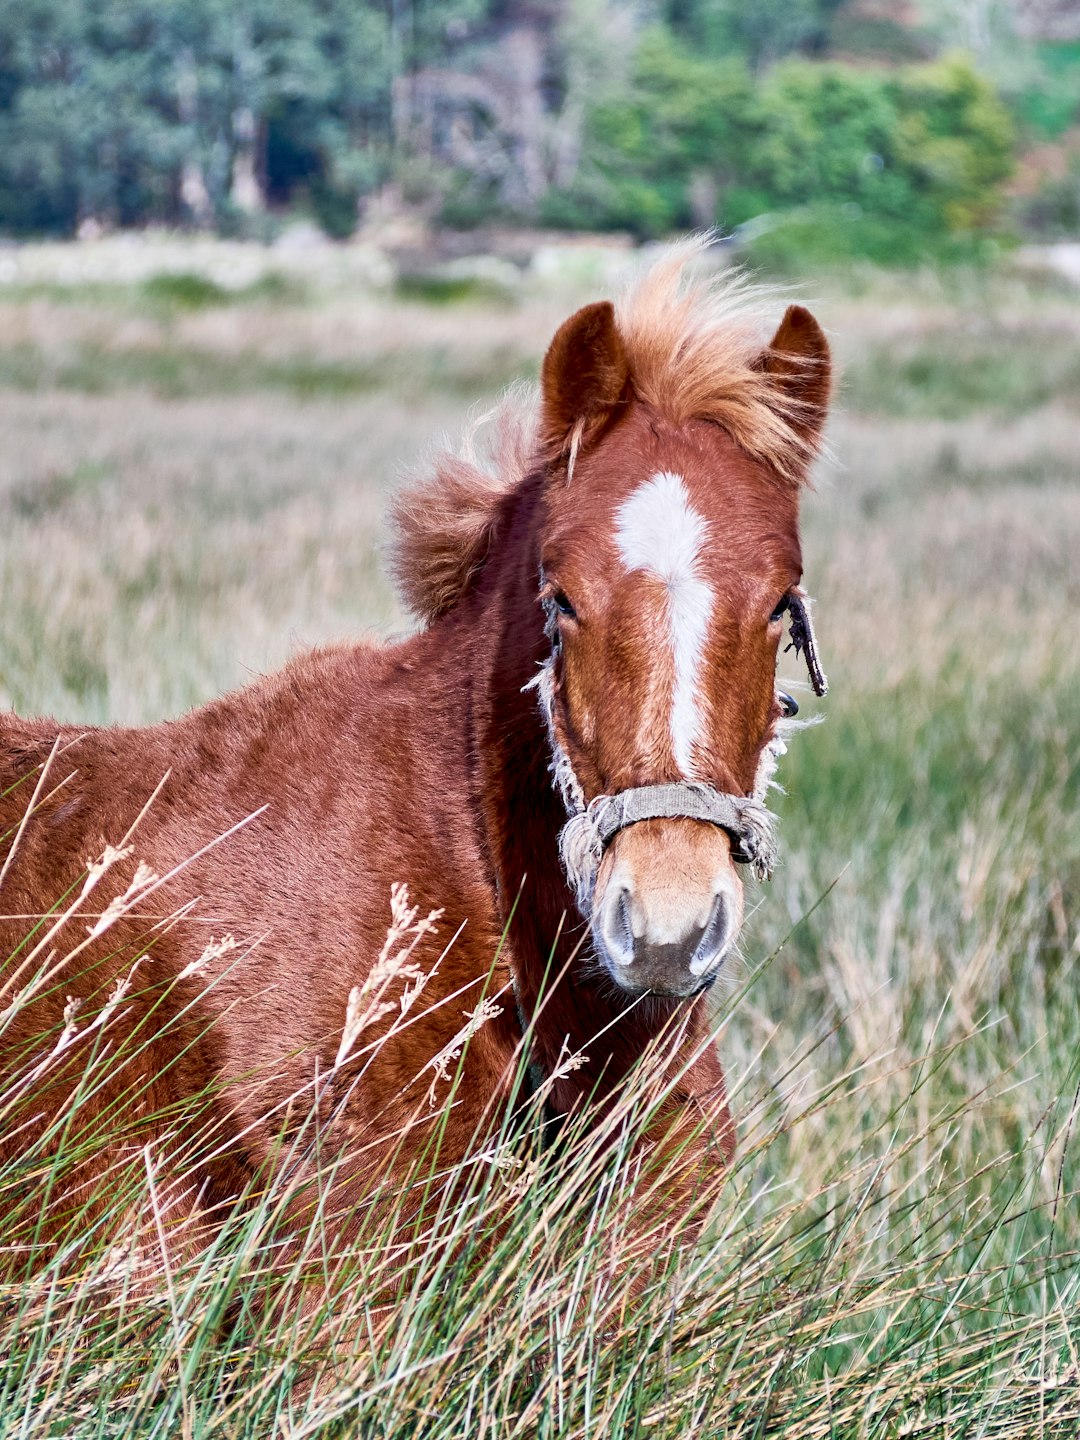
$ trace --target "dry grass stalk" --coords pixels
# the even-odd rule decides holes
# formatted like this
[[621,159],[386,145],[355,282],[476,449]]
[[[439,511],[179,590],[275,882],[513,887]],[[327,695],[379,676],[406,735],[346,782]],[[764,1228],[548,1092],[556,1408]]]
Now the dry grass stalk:
[[[411,961],[417,947],[426,936],[435,932],[443,909],[435,909],[421,919],[418,907],[409,906],[407,885],[396,882],[391,889],[391,923],[378,957],[363,983],[350,991],[342,1034],[333,1066],[335,1072],[350,1057],[360,1035],[391,1013],[399,1020],[410,1010],[434,971],[424,972]],[[385,999],[392,986],[409,981],[396,1001]]]

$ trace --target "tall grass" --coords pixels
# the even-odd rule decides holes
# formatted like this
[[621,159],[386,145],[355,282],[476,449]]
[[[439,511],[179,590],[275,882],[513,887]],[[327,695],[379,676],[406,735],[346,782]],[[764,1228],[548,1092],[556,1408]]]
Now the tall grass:
[[[69,1215],[70,1249],[12,1277],[0,1297],[0,1436],[726,1436],[737,1437],[1071,1437],[1080,1427],[1078,1351],[1080,1008],[1074,976],[1080,947],[1080,634],[1072,620],[1080,582],[1079,424],[1072,404],[1080,303],[1002,279],[941,288],[925,277],[828,294],[816,306],[849,361],[831,444],[838,457],[804,505],[807,574],[832,687],[824,723],[798,736],[782,768],[784,866],[759,898],[715,1023],[739,1126],[739,1148],[699,1239],[672,1222],[647,1267],[625,1253],[630,1216],[657,1175],[634,1175],[625,1148],[657,1099],[645,1065],[624,1099],[624,1133],[609,1147],[583,1125],[543,1152],[534,1108],[449,1176],[433,1143],[408,1175],[374,1190],[339,1254],[327,1218],[336,1153],[317,1106],[286,1138],[316,1176],[299,1230],[288,1165],[271,1165],[200,1246],[162,1248],[168,1196],[198,1125],[170,1146],[103,1126],[93,1145],[127,1144],[102,1186]],[[173,401],[137,388],[95,398],[64,388],[51,361],[28,392],[0,391],[12,444],[0,462],[1,685],[25,709],[58,709],[66,719],[154,719],[280,659],[291,642],[402,621],[370,557],[393,462],[462,408],[436,386],[410,405],[385,392],[338,403],[265,390],[257,375],[231,403],[207,394]],[[114,324],[155,326],[153,344],[340,357],[346,334],[337,312],[292,298],[145,320],[128,303]],[[549,330],[549,300],[388,312],[371,330],[422,356],[458,327],[468,352],[533,357]],[[26,1243],[44,1190],[81,1159],[53,1137],[0,1169],[0,1246]],[[15,298],[0,319],[0,346],[25,344],[48,305],[48,347],[108,338],[108,307]],[[423,1243],[395,1252],[386,1239],[419,1190],[454,1199],[426,1210]],[[88,1048],[75,1110],[113,1054]],[[21,1062],[27,1085],[62,1036],[50,1035]],[[16,1082],[3,1097],[0,1124],[26,1101]],[[433,1112],[453,1097],[452,1066]]]
[[[36,1197],[90,1160],[89,1142],[121,1155],[70,1210],[60,1252],[0,1290],[0,1330],[8,1357],[0,1387],[7,1434],[361,1435],[682,1435],[691,1427],[725,1435],[1070,1434],[1080,1419],[1080,1381],[1070,1365],[1076,1340],[1074,1174],[1067,1160],[1076,1098],[1029,1106],[1030,1124],[1010,1096],[1024,1076],[994,1068],[994,1020],[931,1014],[916,1002],[906,1017],[922,1028],[885,1049],[872,1033],[836,1058],[838,1032],[859,1017],[830,1015],[788,1056],[768,1043],[754,1065],[770,1084],[744,1076],[735,1096],[744,1116],[744,1142],[701,1238],[674,1220],[659,1231],[647,1270],[628,1241],[645,1192],[666,1185],[663,1164],[643,1172],[629,1151],[659,1099],[646,1056],[617,1117],[601,1134],[586,1117],[544,1150],[538,1099],[520,1102],[514,1122],[449,1169],[434,1137],[404,1176],[379,1184],[351,1217],[349,1245],[339,1247],[329,1220],[336,1155],[316,1104],[203,1242],[178,1261],[168,1198],[185,1173],[179,1115],[139,1118],[166,1137],[143,1141],[117,1118],[66,1150],[53,1131],[0,1174],[6,1232],[17,1241],[33,1228]],[[72,1015],[60,1036],[45,1037],[5,1095],[6,1120],[39,1103],[45,1070],[105,1017]],[[80,1084],[53,1124],[80,1135],[79,1110],[124,1057],[123,1044],[89,1052]],[[782,958],[773,954],[724,1007],[733,1017],[747,1008]],[[298,1159],[308,1162],[300,1244],[295,1244]],[[419,1192],[432,1196],[420,1235],[411,1221]],[[193,1096],[185,1121],[212,1107],[220,1095]],[[447,1069],[436,1106],[453,1104],[455,1071]],[[1013,935],[1031,941],[1030,914],[1018,916]]]

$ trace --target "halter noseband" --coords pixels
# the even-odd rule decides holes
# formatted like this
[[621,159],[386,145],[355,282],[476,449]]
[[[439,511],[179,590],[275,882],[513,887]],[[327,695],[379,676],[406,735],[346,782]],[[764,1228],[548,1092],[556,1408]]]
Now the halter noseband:
[[711,823],[729,833],[737,848],[732,850],[735,861],[770,869],[774,860],[770,820],[766,811],[764,822],[754,811],[764,809],[752,799],[722,792],[699,782],[679,781],[632,788],[613,796],[601,796],[592,802],[586,811],[592,818],[602,849],[622,829],[639,821],[661,818],[686,818]]
[[605,849],[619,831],[639,821],[662,818],[685,818],[706,822],[726,831],[732,840],[732,859],[751,865],[756,878],[763,880],[770,877],[777,855],[772,816],[759,798],[733,795],[700,782],[680,781],[627,789],[615,795],[598,795],[586,807],[571,814],[559,837],[560,853],[567,876],[576,891],[579,905],[584,911],[590,906],[597,873]]

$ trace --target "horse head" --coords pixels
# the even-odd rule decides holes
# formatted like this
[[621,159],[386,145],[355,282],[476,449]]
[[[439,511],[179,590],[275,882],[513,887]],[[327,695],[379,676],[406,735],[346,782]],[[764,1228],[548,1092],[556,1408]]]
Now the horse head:
[[547,352],[542,371],[539,442],[546,463],[536,587],[551,651],[537,682],[549,730],[554,778],[569,813],[560,849],[602,966],[624,990],[687,997],[712,984],[739,931],[744,913],[743,864],[767,876],[774,858],[771,819],[763,803],[794,702],[775,687],[778,652],[785,630],[806,659],[815,691],[825,692],[804,594],[798,520],[800,494],[821,439],[830,385],[829,348],[818,323],[800,306],[790,306],[770,344],[762,345],[724,302],[677,289],[675,277],[685,255],[656,268],[619,311],[607,301],[587,306],[563,323]]

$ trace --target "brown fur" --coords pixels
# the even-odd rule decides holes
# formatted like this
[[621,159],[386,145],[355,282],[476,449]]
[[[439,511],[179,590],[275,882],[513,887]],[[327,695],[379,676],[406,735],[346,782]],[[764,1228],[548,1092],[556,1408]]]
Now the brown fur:
[[[74,996],[88,1017],[120,995],[109,1036],[140,1035],[81,1114],[86,1139],[106,1112],[117,1144],[88,1153],[66,1199],[103,1180],[129,1133],[139,1145],[187,1144],[188,1166],[174,1193],[174,1223],[190,1237],[271,1162],[294,1110],[326,1101],[326,1121],[355,1158],[340,1171],[328,1213],[344,1242],[358,1230],[357,1209],[419,1152],[438,1119],[444,1163],[463,1167],[502,1115],[523,1039],[510,979],[534,1028],[532,1047],[558,1112],[610,1111],[632,1067],[673,1023],[678,1039],[657,1062],[673,1085],[654,1132],[692,1134],[680,1183],[643,1207],[642,1235],[690,1203],[734,1142],[705,1003],[658,999],[634,1006],[597,968],[556,856],[565,811],[551,784],[549,740],[529,682],[551,650],[538,598],[540,566],[575,598],[581,619],[563,623],[556,716],[588,794],[667,777],[672,756],[647,696],[666,683],[648,633],[655,600],[648,576],[621,577],[611,553],[614,507],[656,468],[677,468],[712,532],[708,569],[717,597],[700,768],[716,784],[746,792],[778,711],[771,687],[779,629],[766,621],[778,595],[800,579],[796,488],[776,482],[809,443],[794,440],[786,405],[754,434],[779,437],[776,464],[753,457],[744,426],[786,380],[721,352],[715,369],[738,377],[727,430],[710,418],[674,421],[678,395],[707,392],[689,380],[661,406],[639,392],[668,339],[646,346],[642,305],[625,338],[636,391],[615,396],[610,326],[591,311],[573,318],[544,366],[545,414],[604,421],[584,443],[572,484],[541,448],[526,466],[521,431],[506,431],[505,470],[493,476],[465,460],[399,506],[398,577],[430,627],[394,647],[348,646],[305,654],[282,671],[177,720],[140,730],[92,730],[7,716],[0,727],[0,829],[8,855],[0,884],[1,1007],[29,981],[21,948],[29,922],[80,885],[87,859],[130,833],[135,852],[108,872],[90,898],[50,940],[50,982],[27,997],[3,1032],[2,1068],[10,1075],[35,1060],[46,1032],[61,1033]],[[404,881],[421,912],[443,909],[437,934],[424,936],[413,959],[430,977],[415,1021],[392,1028],[402,983],[370,1033],[387,1039],[358,1069],[335,1066],[351,991],[369,981],[386,933],[391,884]],[[44,1147],[95,1042],[89,1026],[69,1046],[0,1152]],[[485,992],[501,995],[501,1009],[472,1036],[452,1109],[430,1108],[431,1067]],[[87,940],[87,925],[130,885],[137,860],[162,877],[100,938]],[[219,1084],[210,1141],[184,1132],[183,1102]],[[52,1197],[59,1207],[32,1229],[39,1251],[61,1243],[65,1195]],[[704,331],[685,310],[687,374],[699,375]],[[33,784],[58,741],[46,787],[13,846]],[[208,938],[227,931],[238,947],[199,963]],[[651,854],[662,857],[664,825],[653,824]],[[578,370],[588,378],[580,406],[571,403]],[[582,1056],[579,1069],[558,1070],[567,1049]],[[292,1161],[298,1184],[311,1170],[303,1153]],[[544,990],[551,954],[558,981]]]
[[[481,569],[487,555],[500,499],[524,478],[533,449],[533,425],[529,402],[518,392],[511,392],[494,413],[482,417],[468,432],[459,453],[444,451],[436,455],[430,472],[402,489],[393,505],[394,540],[391,565],[404,602],[417,617],[429,623],[452,607]],[[475,453],[480,441],[488,441],[490,453]]]
[[541,409],[539,433],[540,444],[555,458],[563,453],[574,435],[576,444],[589,437],[596,422],[603,423],[622,400],[631,375],[623,341],[616,325],[614,307],[610,302],[601,302],[583,308],[561,325],[545,356],[541,377]]

